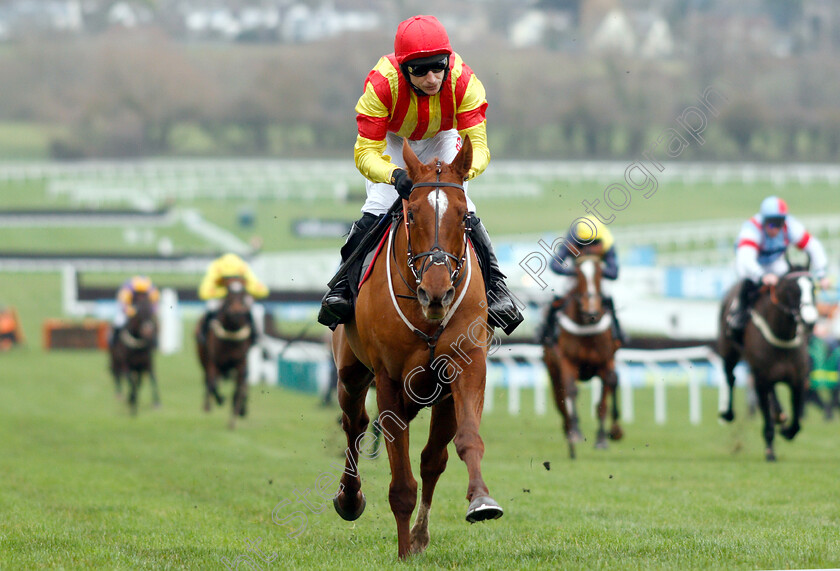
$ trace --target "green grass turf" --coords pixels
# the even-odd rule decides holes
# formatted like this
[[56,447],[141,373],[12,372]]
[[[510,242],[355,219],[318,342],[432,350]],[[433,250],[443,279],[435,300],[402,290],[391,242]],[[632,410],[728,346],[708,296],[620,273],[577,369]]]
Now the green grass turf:
[[[33,327],[47,317],[60,315],[57,275],[21,276],[0,273],[0,293],[21,312],[29,337],[28,345],[0,355],[0,514],[0,568],[208,569],[246,553],[246,540],[261,541],[261,549],[281,556],[263,569],[478,568],[509,569],[728,569],[837,567],[840,563],[840,508],[834,498],[840,462],[836,423],[825,423],[814,410],[794,443],[777,439],[778,463],[765,463],[759,421],[744,414],[744,394],[736,394],[739,416],[733,425],[719,425],[715,418],[717,391],[703,390],[703,420],[699,426],[688,425],[687,390],[678,387],[668,391],[668,424],[654,425],[651,391],[635,392],[636,421],[625,426],[626,439],[601,452],[591,448],[594,421],[584,412],[582,426],[590,441],[579,446],[578,460],[568,460],[556,411],[537,417],[526,391],[521,416],[508,416],[504,390],[495,394],[496,409],[483,417],[482,432],[486,447],[482,471],[492,493],[506,510],[502,520],[473,525],[465,523],[467,472],[451,446],[449,466],[438,486],[431,514],[432,543],[426,553],[401,566],[396,563],[396,530],[387,500],[388,466],[384,458],[360,461],[368,511],[356,523],[342,521],[329,506],[321,513],[307,513],[307,526],[296,539],[271,521],[276,504],[314,487],[320,473],[338,471],[345,443],[336,421],[338,409],[319,407],[316,397],[264,386],[252,388],[250,414],[233,433],[226,428],[228,407],[203,414],[198,368],[188,340],[185,352],[157,359],[164,407],[152,410],[148,386],[142,391],[139,416],[130,418],[123,403],[115,399],[102,352],[42,352]],[[427,433],[428,411],[411,424],[413,469],[419,478],[419,454]],[[581,404],[590,402],[587,388],[582,390]]]

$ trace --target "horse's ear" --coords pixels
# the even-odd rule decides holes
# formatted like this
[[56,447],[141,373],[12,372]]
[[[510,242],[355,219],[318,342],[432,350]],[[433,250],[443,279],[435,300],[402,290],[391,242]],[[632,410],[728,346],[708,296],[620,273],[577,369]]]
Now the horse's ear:
[[412,180],[416,179],[418,174],[423,166],[424,166],[418,158],[408,143],[408,139],[404,139],[403,146],[403,158],[406,165],[406,169],[409,175]]
[[455,158],[450,165],[453,170],[461,175],[461,179],[465,179],[472,165],[473,153],[472,144],[468,134],[464,139],[462,146]]

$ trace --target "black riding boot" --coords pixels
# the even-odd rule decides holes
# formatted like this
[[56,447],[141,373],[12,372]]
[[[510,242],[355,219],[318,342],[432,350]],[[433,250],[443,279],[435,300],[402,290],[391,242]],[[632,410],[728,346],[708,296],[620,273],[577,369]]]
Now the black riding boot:
[[[322,300],[318,318],[318,322],[333,329],[339,324],[344,323],[352,317],[354,311],[352,293],[347,272],[345,272],[333,288],[327,292]],[[366,213],[352,225],[346,241],[340,251],[342,263],[355,251],[369,231],[376,223],[379,217],[370,213]]]
[[727,318],[728,332],[729,337],[739,344],[743,342],[743,335],[749,316],[749,311],[758,288],[757,284],[748,279],[742,281],[738,295],[735,299],[735,303],[731,307]]
[[109,340],[109,347],[113,347],[116,343],[119,335],[122,329],[121,327],[112,327],[112,331],[111,336]]
[[475,214],[471,214],[471,239],[482,265],[488,301],[488,318],[490,325],[501,328],[508,336],[512,333],[524,318],[515,304],[511,294],[504,282],[505,276],[500,270],[489,235],[480,220]]
[[603,302],[606,309],[609,310],[612,316],[612,331],[615,338],[623,344],[626,344],[626,338],[619,322],[612,297],[607,297],[603,297]]
[[556,296],[549,305],[546,313],[544,321],[538,333],[538,342],[545,345],[553,345],[557,340],[557,333],[556,329],[557,325],[556,315],[564,305],[564,298]]

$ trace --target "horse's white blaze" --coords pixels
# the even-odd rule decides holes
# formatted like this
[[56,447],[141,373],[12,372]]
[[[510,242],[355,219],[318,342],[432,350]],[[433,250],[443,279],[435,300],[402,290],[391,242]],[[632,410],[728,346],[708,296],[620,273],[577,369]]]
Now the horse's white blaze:
[[448,199],[445,193],[438,191],[433,192],[428,195],[428,201],[433,208],[435,208],[437,203],[439,215],[439,220],[443,218],[443,214],[444,214],[448,207]]
[[797,283],[800,289],[800,314],[804,322],[809,325],[815,323],[818,317],[818,312],[815,306],[815,302],[813,294],[813,285],[811,281],[808,277],[802,276],[797,279]]
[[594,280],[595,270],[595,262],[590,259],[588,260],[584,260],[580,265],[581,272],[584,276],[587,286],[587,295],[591,297],[596,297],[596,292]]
[[231,292],[237,293],[242,291],[243,290],[243,286],[242,282],[238,281],[234,281],[230,283],[229,288]]

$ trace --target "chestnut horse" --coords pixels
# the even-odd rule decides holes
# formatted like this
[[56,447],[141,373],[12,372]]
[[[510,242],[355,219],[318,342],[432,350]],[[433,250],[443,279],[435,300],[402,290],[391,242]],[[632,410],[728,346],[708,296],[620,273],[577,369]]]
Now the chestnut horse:
[[[469,478],[466,496],[469,503],[466,518],[469,523],[502,517],[503,509],[492,499],[480,472],[484,446],[479,431],[484,399],[487,348],[494,332],[487,322],[487,303],[481,271],[469,240],[470,220],[462,184],[472,163],[472,146],[468,137],[451,164],[434,161],[423,165],[406,142],[402,150],[408,173],[415,184],[409,200],[403,204],[403,216],[394,218],[387,244],[358,297],[354,321],[336,328],[331,341],[338,374],[338,399],[343,412],[342,425],[347,437],[346,466],[333,504],[341,517],[351,522],[362,514],[366,502],[356,465],[369,418],[364,405],[370,382],[375,382],[380,427],[385,436],[391,474],[389,501],[397,526],[399,559],[424,551],[429,543],[429,514],[435,487],[448,459],[447,445],[454,438],[456,452],[466,464]],[[432,406],[429,438],[420,458],[421,502],[412,528],[409,521],[417,503],[417,482],[413,476],[409,454],[409,423],[424,406]]]
[[550,376],[556,405],[563,418],[564,428],[568,443],[570,458],[575,459],[575,444],[581,440],[575,403],[578,392],[577,380],[586,381],[597,375],[602,381],[601,397],[597,408],[599,425],[595,447],[601,449],[607,448],[607,434],[605,428],[605,420],[607,412],[607,399],[611,396],[611,412],[612,424],[609,436],[615,440],[622,439],[623,432],[618,422],[617,390],[618,379],[615,367],[615,353],[621,343],[612,334],[612,315],[606,311],[601,294],[601,270],[600,244],[583,248],[582,255],[575,259],[576,271],[576,286],[566,296],[559,317],[560,334],[556,343],[544,345],[544,360]]
[[158,327],[152,304],[148,298],[138,293],[134,305],[135,312],[120,330],[110,349],[111,370],[116,387],[117,395],[121,395],[121,379],[125,375],[129,386],[128,406],[131,414],[136,415],[138,393],[144,372],[149,376],[153,392],[153,406],[160,406],[157,380],[154,372],[153,351],[157,345],[157,335]]
[[214,397],[219,406],[225,401],[217,389],[220,377],[228,378],[233,373],[235,385],[229,428],[234,429],[236,416],[245,417],[246,411],[248,386],[247,381],[247,356],[252,343],[251,338],[252,334],[250,312],[244,280],[240,278],[227,278],[225,282],[227,293],[220,309],[209,321],[206,338],[202,343],[201,322],[197,325],[196,336],[199,359],[204,371],[205,394],[204,399],[204,411],[210,411],[210,396]]
[[790,388],[792,412],[791,422],[779,432],[790,441],[798,433],[804,404],[804,394],[809,381],[810,367],[808,352],[808,333],[818,317],[815,300],[813,279],[808,272],[796,269],[780,278],[775,286],[763,286],[750,314],[750,320],[744,329],[742,345],[735,342],[727,333],[727,320],[730,306],[737,295],[739,284],[734,285],[725,297],[720,310],[717,349],[722,358],[729,391],[728,408],[719,415],[727,422],[734,420],[733,391],[735,381],[734,368],[742,358],[747,362],[753,375],[756,394],[764,420],[763,435],[766,443],[765,456],[767,461],[776,461],[773,445],[776,424],[780,422],[781,412],[774,389],[776,383],[786,383]]

